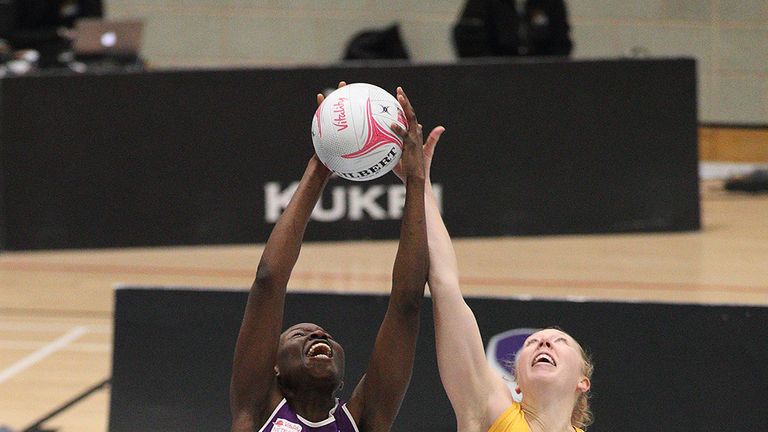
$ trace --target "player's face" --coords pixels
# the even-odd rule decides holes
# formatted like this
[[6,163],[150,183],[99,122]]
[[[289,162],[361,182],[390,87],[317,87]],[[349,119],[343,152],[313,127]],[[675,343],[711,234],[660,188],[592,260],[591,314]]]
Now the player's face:
[[569,335],[559,330],[553,329],[546,329],[535,333],[527,338],[516,360],[516,380],[524,395],[528,389],[538,386],[553,386],[559,390],[566,391],[573,391],[578,389],[580,385],[589,387],[588,379],[585,383],[584,369],[585,365],[580,345]]
[[343,378],[344,370],[344,350],[326,331],[316,324],[308,323],[302,323],[293,326],[286,330],[281,336],[278,349],[277,364],[279,373],[284,381],[292,386],[327,386],[333,389],[338,388]]

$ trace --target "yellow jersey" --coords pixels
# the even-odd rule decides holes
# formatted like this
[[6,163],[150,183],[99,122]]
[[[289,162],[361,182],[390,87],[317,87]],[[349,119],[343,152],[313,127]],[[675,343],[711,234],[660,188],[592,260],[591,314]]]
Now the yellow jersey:
[[[518,403],[513,403],[503,414],[498,417],[488,431],[489,432],[530,432],[530,429],[526,420],[525,421],[525,416]],[[579,432],[583,432],[581,429],[574,427],[575,431]]]

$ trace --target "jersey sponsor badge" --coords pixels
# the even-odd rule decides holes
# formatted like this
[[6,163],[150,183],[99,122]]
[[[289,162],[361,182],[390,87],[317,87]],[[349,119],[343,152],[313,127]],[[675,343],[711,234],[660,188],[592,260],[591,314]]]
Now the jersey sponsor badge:
[[278,418],[274,423],[273,421],[273,426],[270,432],[299,432],[302,430],[302,426],[298,424],[294,423],[282,418]]

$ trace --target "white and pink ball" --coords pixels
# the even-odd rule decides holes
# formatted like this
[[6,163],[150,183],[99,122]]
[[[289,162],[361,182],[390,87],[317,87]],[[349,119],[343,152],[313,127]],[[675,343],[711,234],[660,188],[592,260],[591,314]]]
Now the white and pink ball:
[[314,115],[311,128],[313,144],[319,159],[332,171],[341,177],[355,181],[368,181],[382,176],[391,170],[398,162],[402,153],[403,143],[401,138],[391,130],[391,123],[398,123],[403,129],[407,129],[407,122],[402,108],[396,98],[386,91],[374,85],[363,83],[353,83],[337,89],[327,96]]

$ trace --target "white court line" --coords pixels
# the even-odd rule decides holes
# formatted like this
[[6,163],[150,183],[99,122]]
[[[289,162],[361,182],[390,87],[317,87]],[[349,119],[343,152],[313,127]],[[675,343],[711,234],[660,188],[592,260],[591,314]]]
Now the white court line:
[[[68,324],[55,322],[51,323],[23,322],[0,321],[0,331],[25,332],[61,332],[73,328],[73,323]],[[88,325],[88,329],[89,333],[96,333],[107,334],[112,332],[112,325],[96,325]]]
[[[72,343],[61,349],[61,351],[87,353],[107,353],[112,351],[112,346],[108,343]],[[0,350],[16,350],[29,351],[36,350],[45,345],[45,342],[8,340],[0,339]]]
[[88,332],[87,326],[79,326],[73,328],[61,337],[24,358],[12,365],[8,368],[0,372],[0,385],[4,382],[48,356],[70,344],[70,343]]

